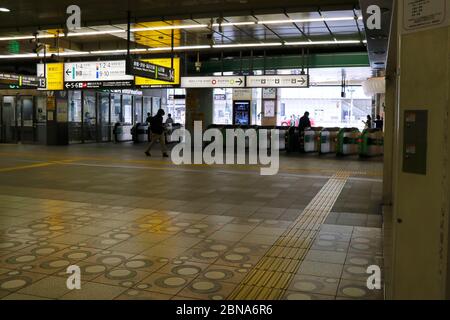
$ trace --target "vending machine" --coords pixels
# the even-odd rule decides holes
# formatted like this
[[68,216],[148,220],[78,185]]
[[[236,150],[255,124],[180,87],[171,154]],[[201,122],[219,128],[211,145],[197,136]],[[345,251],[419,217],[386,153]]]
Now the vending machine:
[[251,119],[251,101],[245,100],[241,100],[243,101],[233,101],[233,125],[250,125]]

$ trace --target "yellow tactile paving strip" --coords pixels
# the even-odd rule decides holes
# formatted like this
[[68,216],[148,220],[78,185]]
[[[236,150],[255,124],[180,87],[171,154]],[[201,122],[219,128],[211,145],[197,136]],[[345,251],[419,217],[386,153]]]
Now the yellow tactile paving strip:
[[[43,167],[55,164],[74,163],[84,161],[94,162],[92,164],[99,162],[103,164],[107,163],[114,164],[143,165],[149,168],[160,170],[167,170],[169,171],[174,168],[181,168],[194,169],[199,168],[203,170],[208,169],[216,170],[219,169],[231,169],[237,171],[257,171],[262,167],[259,165],[218,165],[196,164],[175,166],[169,161],[162,161],[154,159],[134,160],[136,159],[119,159],[111,156],[95,157],[90,156],[64,157],[52,155],[52,159],[50,161],[47,156],[41,156],[30,153],[10,153],[0,152],[0,155],[9,156],[31,157],[37,161],[40,159],[44,161],[44,163],[34,165],[9,168],[0,168],[0,172],[6,172],[36,167]],[[332,169],[312,167],[306,168],[296,167],[298,168],[281,166],[278,171],[292,174],[296,173],[303,174],[315,174],[332,175],[336,173],[339,169]],[[382,176],[382,172],[372,171],[365,171],[347,170],[351,176],[380,177]]]
[[338,198],[351,173],[343,171],[339,171],[329,180],[303,211],[299,218],[286,230],[241,283],[231,294],[228,298],[231,300],[274,300],[281,298],[293,279],[312,244],[321,226],[330,212],[334,204]]

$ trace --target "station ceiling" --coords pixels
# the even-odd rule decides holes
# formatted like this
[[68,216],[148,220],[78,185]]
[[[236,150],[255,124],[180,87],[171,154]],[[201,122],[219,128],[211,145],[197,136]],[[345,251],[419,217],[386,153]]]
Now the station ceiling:
[[[186,52],[213,54],[230,51],[261,50],[281,50],[298,52],[302,48],[314,50],[318,48],[323,52],[350,51],[367,51],[366,32],[359,0],[175,0],[131,0],[127,1],[83,0],[36,1],[32,0],[3,0],[0,6],[12,10],[7,13],[0,12],[0,60],[15,58],[40,58],[35,52],[39,44],[46,44],[47,56],[80,57],[122,55],[126,53],[127,43],[127,16],[129,11],[131,18],[131,49],[133,54],[148,55],[171,52],[172,44],[175,52]],[[81,9],[82,29],[68,32],[65,28],[67,6],[77,4]],[[41,58],[44,53],[39,49]]]
[[127,12],[130,11],[132,18],[139,22],[150,21],[169,20],[218,16],[228,16],[243,15],[255,13],[274,13],[288,11],[292,12],[299,11],[303,12],[314,10],[319,7],[325,10],[351,9],[358,6],[358,0],[224,0],[134,0],[122,1],[100,0],[60,0],[56,1],[14,0],[1,0],[1,6],[11,10],[11,14],[3,16],[0,20],[0,29],[32,29],[39,26],[43,29],[54,28],[60,28],[65,25],[66,9],[69,5],[76,4],[82,8],[83,22],[87,25],[98,25],[114,23],[125,23],[127,18]]

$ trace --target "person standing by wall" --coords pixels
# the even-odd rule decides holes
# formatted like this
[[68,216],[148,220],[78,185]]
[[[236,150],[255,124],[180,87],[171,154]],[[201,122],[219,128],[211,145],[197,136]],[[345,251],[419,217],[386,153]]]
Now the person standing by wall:
[[371,129],[372,127],[372,119],[370,115],[367,115],[367,119],[366,121],[362,121],[365,125],[365,129]]
[[377,115],[376,118],[375,122],[374,120],[375,124],[375,128],[378,129],[382,130],[383,128],[383,120],[380,115]]
[[150,152],[153,145],[158,141],[160,142],[163,157],[169,157],[167,153],[167,150],[165,142],[165,135],[163,121],[163,117],[165,114],[164,110],[160,109],[154,117],[151,117],[150,122],[150,126],[151,134],[152,134],[150,143],[147,150],[145,152],[146,155],[150,157],[151,156]]

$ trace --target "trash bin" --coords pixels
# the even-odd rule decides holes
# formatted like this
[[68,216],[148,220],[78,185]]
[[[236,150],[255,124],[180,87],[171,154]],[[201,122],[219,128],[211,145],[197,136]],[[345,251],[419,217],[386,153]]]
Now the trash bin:
[[123,137],[124,135],[123,124],[122,124],[118,122],[114,124],[113,131],[114,142],[116,143],[124,141]]

